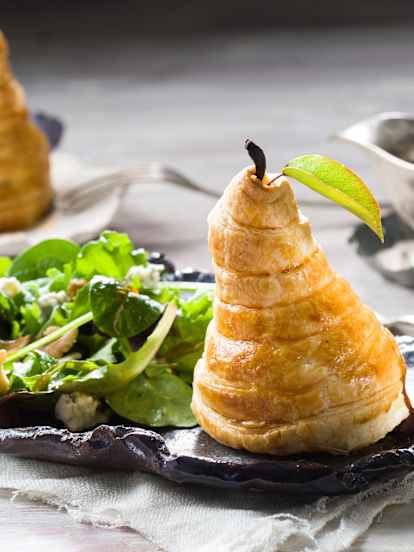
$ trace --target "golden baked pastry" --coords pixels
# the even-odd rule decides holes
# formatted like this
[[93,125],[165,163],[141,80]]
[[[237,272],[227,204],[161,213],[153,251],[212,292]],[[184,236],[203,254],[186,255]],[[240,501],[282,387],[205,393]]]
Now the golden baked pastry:
[[28,111],[23,90],[14,78],[11,72],[8,61],[8,48],[5,36],[0,32],[0,231],[7,231],[20,229],[31,226],[41,217],[51,204],[52,198],[52,192],[49,175],[49,162],[48,158],[49,150],[47,138],[43,134],[31,120]]
[[308,219],[299,211],[291,185],[286,178],[265,174],[261,181],[255,174],[255,167],[248,167],[236,175],[209,216],[209,247],[213,257],[216,279],[214,316],[207,333],[204,355],[195,369],[192,409],[201,427],[217,441],[234,448],[243,448],[253,452],[283,455],[307,451],[344,452],[366,446],[382,438],[408,416],[409,410],[404,397],[405,364],[395,340],[370,309],[363,305],[348,283],[331,268],[320,246],[315,242]]

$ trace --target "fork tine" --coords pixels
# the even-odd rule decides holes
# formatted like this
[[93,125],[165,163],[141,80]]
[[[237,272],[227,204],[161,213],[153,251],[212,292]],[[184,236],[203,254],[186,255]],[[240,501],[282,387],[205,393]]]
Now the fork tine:
[[88,181],[65,193],[60,198],[60,202],[63,209],[73,209],[85,202],[88,196],[95,193],[100,188],[105,191],[109,188],[126,186],[143,182],[168,182],[182,188],[196,191],[215,198],[220,195],[213,191],[204,188],[195,183],[177,171],[169,167],[156,162],[139,164],[133,167],[110,174],[98,177]]

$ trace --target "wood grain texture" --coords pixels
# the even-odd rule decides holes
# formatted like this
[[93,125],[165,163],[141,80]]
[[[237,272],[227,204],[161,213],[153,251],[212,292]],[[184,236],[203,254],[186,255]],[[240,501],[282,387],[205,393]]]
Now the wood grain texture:
[[[63,147],[90,162],[114,165],[127,165],[139,161],[159,160],[178,168],[204,185],[221,191],[236,171],[249,162],[241,145],[245,137],[252,137],[268,151],[269,164],[276,169],[290,158],[305,152],[325,153],[351,165],[362,174],[377,193],[384,198],[387,194],[378,187],[369,161],[359,151],[327,141],[329,135],[361,118],[383,110],[413,110],[412,93],[414,77],[410,70],[414,49],[412,28],[308,30],[299,29],[277,30],[258,35],[246,33],[223,36],[181,36],[171,41],[141,37],[130,25],[123,31],[117,23],[92,36],[86,26],[80,26],[75,36],[69,21],[40,22],[38,27],[30,18],[22,23],[5,17],[1,25],[10,36],[15,71],[25,86],[31,106],[61,115],[68,125]],[[194,194],[178,193],[170,188],[143,188],[131,192],[118,221],[119,228],[132,229],[142,244],[165,251],[182,265],[211,266],[206,244],[206,215],[212,203]],[[3,494],[0,499],[1,545],[10,552],[43,550],[47,545],[59,552],[131,550],[145,552],[156,550],[136,534],[121,530],[113,531],[75,524],[68,515],[46,506],[19,500],[11,504]],[[347,241],[356,220],[340,209],[319,207],[304,209],[312,221],[316,236],[324,247],[332,264],[352,283],[358,293],[375,309],[389,316],[414,311],[413,293],[386,282],[359,259]],[[397,544],[401,552],[414,550],[414,525],[403,509],[395,507],[354,547],[354,551],[391,552]],[[314,194],[297,186],[299,197],[314,200]]]
[[128,529],[120,529],[114,530],[76,523],[69,515],[50,506],[18,497],[10,503],[10,492],[0,491],[0,519],[3,527],[0,541],[3,549],[12,552],[43,552],[48,547],[55,552],[118,552],[122,546],[123,552],[159,552],[160,549],[151,544],[143,537],[135,532]]

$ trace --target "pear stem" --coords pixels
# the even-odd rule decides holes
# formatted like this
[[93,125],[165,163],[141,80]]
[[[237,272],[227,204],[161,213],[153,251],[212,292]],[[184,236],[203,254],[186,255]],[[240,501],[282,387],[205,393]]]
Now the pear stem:
[[265,174],[266,170],[266,158],[263,150],[259,146],[249,139],[246,139],[244,146],[255,165],[256,171],[256,175],[259,180],[262,180]]

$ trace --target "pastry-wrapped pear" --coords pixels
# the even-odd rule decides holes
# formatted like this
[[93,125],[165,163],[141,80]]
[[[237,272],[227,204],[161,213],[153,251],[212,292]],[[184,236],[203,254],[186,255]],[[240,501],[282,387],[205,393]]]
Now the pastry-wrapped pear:
[[49,149],[47,139],[31,120],[26,105],[24,93],[21,87],[13,77],[8,62],[8,49],[6,39],[0,30],[0,231],[16,230],[30,226],[40,218],[51,204],[52,198],[52,192],[49,176]]
[[213,257],[216,277],[214,316],[207,333],[204,355],[197,365],[194,378],[193,411],[201,427],[216,440],[226,445],[255,452],[282,455],[306,451],[349,451],[376,442],[397,426],[409,413],[404,394],[405,363],[395,340],[370,309],[363,305],[348,283],[331,268],[321,248],[314,240],[309,222],[298,209],[291,185],[285,177],[258,179],[253,166],[236,175],[209,216],[209,247]]

